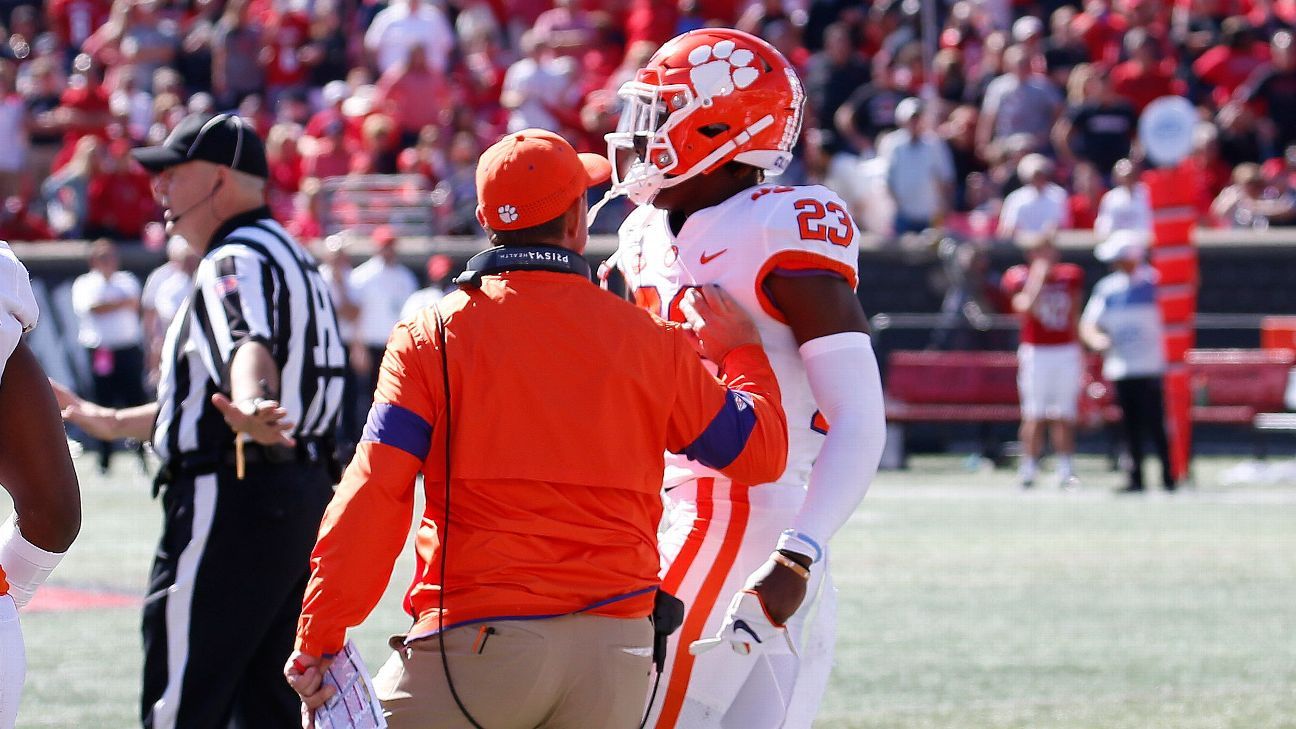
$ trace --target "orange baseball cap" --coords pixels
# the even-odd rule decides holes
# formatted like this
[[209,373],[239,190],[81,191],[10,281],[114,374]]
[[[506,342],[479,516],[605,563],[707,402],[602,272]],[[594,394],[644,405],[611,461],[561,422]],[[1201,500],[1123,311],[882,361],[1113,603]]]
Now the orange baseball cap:
[[605,157],[591,153],[577,153],[567,141],[555,133],[540,129],[528,129],[509,134],[486,150],[480,157],[476,172],[476,186],[479,203],[477,209],[479,221],[493,230],[513,230],[531,227],[556,218],[563,213],[590,188],[607,181],[611,174],[611,164]]

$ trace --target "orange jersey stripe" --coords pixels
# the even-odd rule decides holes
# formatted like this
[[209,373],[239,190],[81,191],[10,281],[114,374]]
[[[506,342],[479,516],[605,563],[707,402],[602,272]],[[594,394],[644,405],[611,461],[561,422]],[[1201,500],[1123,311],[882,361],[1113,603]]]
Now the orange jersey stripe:
[[[721,548],[699,591],[697,599],[689,608],[689,612],[682,627],[671,678],[663,702],[662,710],[656,725],[657,729],[672,729],[678,720],[696,658],[688,651],[689,645],[700,638],[726,579],[733,567],[741,547],[749,516],[748,487],[731,482],[729,497],[732,511]],[[699,488],[699,519],[703,502]],[[704,531],[697,541],[700,546]]]
[[711,494],[715,482],[715,478],[704,478],[697,481],[698,502],[697,500],[698,513],[689,536],[662,581],[662,589],[672,595],[676,595],[693,562],[696,558],[705,539],[706,533],[710,526],[713,513],[713,501]]

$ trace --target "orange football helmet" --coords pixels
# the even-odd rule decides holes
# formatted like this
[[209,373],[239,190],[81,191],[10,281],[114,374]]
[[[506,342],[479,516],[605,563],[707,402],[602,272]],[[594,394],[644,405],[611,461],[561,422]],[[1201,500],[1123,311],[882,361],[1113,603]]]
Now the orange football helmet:
[[605,136],[614,170],[612,194],[627,194],[637,205],[650,202],[659,190],[707,173],[732,160],[763,169],[770,177],[781,173],[788,165],[801,128],[804,92],[795,71],[781,53],[760,38],[734,29],[708,28],[686,33],[667,42],[638,73],[635,80],[625,83],[618,93],[624,104],[618,130]]

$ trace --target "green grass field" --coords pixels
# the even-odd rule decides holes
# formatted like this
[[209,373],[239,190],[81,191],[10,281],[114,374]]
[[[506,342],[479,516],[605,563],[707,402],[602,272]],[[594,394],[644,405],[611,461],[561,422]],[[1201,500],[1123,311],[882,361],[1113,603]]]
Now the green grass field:
[[[832,683],[817,727],[954,728],[1187,729],[1296,727],[1296,482],[1226,487],[1221,474],[1238,462],[1213,458],[1197,462],[1198,487],[1173,496],[1117,497],[1109,493],[1119,480],[1096,459],[1080,459],[1084,488],[1069,494],[1047,487],[1025,494],[1015,489],[1011,472],[967,473],[954,457],[915,458],[910,471],[882,473],[860,511],[834,543],[834,573],[841,592],[840,637]],[[140,654],[137,607],[28,613],[23,619],[30,671],[18,727],[127,727],[136,725]],[[141,595],[161,515],[133,458],[120,457],[110,479],[94,475],[89,456],[80,462],[86,514],[82,535],[51,584]],[[398,565],[396,585],[356,636],[372,668],[386,659],[385,637],[407,626],[398,599],[410,571],[408,557]]]

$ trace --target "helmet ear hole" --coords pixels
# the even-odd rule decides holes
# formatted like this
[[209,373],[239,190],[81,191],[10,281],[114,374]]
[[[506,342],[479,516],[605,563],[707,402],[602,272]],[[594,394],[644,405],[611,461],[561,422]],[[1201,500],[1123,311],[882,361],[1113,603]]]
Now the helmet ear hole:
[[698,128],[697,131],[704,136],[708,138],[714,138],[722,134],[730,129],[729,124],[719,123],[713,123]]

